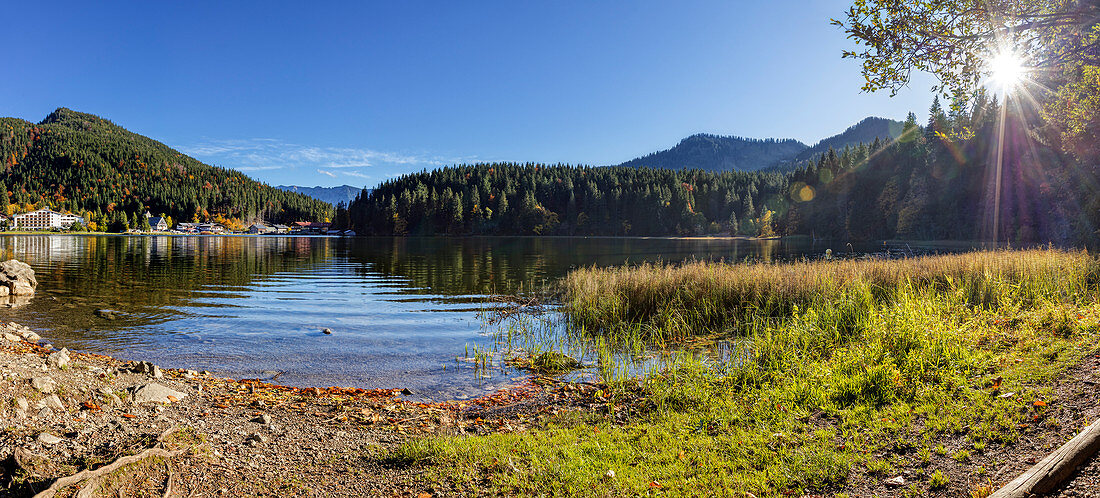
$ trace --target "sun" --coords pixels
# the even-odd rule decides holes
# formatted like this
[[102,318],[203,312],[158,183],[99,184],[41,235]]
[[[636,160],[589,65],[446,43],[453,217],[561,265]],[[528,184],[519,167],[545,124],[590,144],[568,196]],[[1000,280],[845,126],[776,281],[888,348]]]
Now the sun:
[[988,60],[987,67],[990,74],[990,81],[997,90],[1005,92],[1012,91],[1023,82],[1027,72],[1022,59],[1018,54],[1010,51],[1006,51],[1000,53]]

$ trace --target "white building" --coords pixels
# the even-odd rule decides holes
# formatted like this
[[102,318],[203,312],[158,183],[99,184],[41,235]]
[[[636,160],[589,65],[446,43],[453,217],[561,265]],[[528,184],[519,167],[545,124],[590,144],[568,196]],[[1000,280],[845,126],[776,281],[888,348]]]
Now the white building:
[[23,230],[44,230],[54,228],[68,228],[78,222],[84,225],[85,219],[70,213],[61,213],[54,211],[47,207],[36,211],[14,215],[12,218],[12,228]]
[[148,218],[151,230],[156,231],[165,231],[168,229],[168,225],[166,221],[163,217],[150,217]]

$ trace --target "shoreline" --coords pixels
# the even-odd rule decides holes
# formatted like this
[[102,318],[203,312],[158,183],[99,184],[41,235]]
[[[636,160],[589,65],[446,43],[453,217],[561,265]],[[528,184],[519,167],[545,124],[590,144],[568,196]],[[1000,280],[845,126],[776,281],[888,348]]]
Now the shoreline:
[[[223,496],[287,494],[358,496],[364,494],[414,495],[437,492],[434,483],[383,464],[381,457],[409,439],[450,435],[524,431],[548,412],[580,408],[580,400],[593,394],[594,387],[571,388],[569,384],[533,377],[516,385],[471,400],[424,403],[402,398],[402,389],[375,389],[283,386],[254,379],[231,379],[188,370],[161,368],[145,362],[120,360],[109,356],[50,349],[37,344],[37,334],[16,324],[0,324],[0,373],[7,388],[0,390],[0,419],[8,429],[0,433],[0,458],[15,462],[7,484],[13,496],[34,495],[56,481],[144,451],[159,450],[148,459],[129,464],[114,479],[93,478],[68,487],[63,496],[86,487],[158,495],[170,489],[183,496],[205,495]],[[347,464],[367,458],[361,473],[347,475]],[[172,453],[170,460],[162,457],[163,450]]]
[[[327,234],[254,234],[244,233],[202,234],[163,232],[125,233],[93,232],[2,231],[0,236],[82,236],[105,237],[235,237],[270,238],[325,238],[348,239],[582,239],[613,240],[617,239],[636,240],[663,240],[773,242],[808,242],[825,244],[832,243],[844,245],[849,244],[873,244],[894,249],[902,248],[907,245],[923,249],[983,249],[986,241],[881,239],[854,241],[847,241],[839,239],[813,239],[808,235],[797,235],[765,237],[711,235],[687,236],[578,235],[349,235]],[[1038,243],[1036,247],[1047,247]]]

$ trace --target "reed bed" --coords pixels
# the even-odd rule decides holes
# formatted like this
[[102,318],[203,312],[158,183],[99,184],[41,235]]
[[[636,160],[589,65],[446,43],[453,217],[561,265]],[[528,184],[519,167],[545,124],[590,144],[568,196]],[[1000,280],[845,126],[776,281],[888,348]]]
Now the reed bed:
[[1099,266],[1096,259],[1084,252],[1049,250],[993,251],[919,257],[901,260],[851,260],[784,263],[729,264],[697,261],[680,265],[658,264],[605,268],[590,267],[572,272],[564,280],[566,316],[580,329],[610,331],[632,328],[660,338],[677,338],[705,332],[739,331],[745,333],[754,321],[788,318],[800,310],[840,306],[853,315],[863,314],[876,305],[896,300],[901,292],[934,292],[971,306],[990,308],[1006,302],[1028,305],[1038,300],[1064,300],[1096,290]]

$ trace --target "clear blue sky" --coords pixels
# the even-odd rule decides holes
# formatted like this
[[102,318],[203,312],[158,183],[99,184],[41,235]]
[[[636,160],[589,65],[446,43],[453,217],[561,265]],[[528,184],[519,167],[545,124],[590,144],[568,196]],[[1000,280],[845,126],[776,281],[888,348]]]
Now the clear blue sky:
[[922,76],[897,97],[862,93],[858,62],[840,59],[841,50],[854,47],[828,19],[841,16],[851,0],[713,1],[381,2],[178,2],[13,2],[6,6],[0,37],[5,71],[0,75],[0,115],[39,121],[58,106],[93,113],[180,149],[209,163],[236,168],[271,184],[326,185],[371,185],[397,174],[450,163],[495,160],[614,164],[673,145],[688,134],[702,132],[758,137],[792,137],[811,144],[871,115],[902,119],[912,109],[923,119],[931,100],[931,79]]

